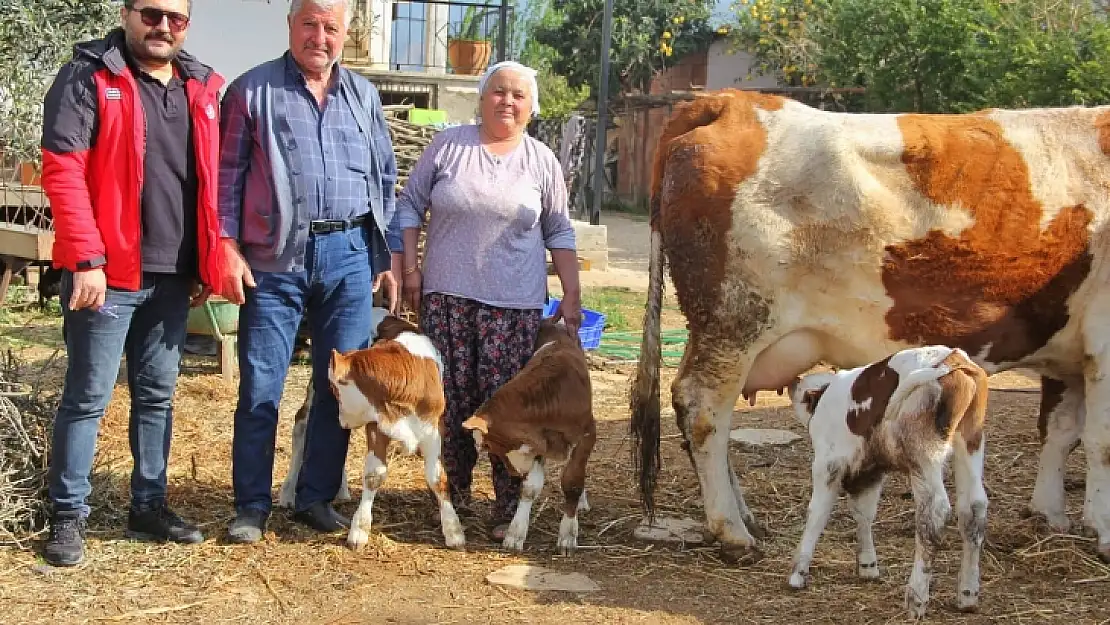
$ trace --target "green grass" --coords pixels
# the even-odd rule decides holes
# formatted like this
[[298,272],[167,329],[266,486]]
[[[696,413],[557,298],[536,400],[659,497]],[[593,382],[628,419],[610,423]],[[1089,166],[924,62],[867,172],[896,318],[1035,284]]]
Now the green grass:
[[582,298],[582,306],[606,315],[605,331],[622,331],[639,330],[642,326],[642,317],[646,294],[632,291],[626,288],[615,287],[584,288]]

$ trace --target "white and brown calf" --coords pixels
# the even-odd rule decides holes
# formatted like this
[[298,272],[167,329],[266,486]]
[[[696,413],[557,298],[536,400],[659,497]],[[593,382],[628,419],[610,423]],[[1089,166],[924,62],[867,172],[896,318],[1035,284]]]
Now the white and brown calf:
[[568,555],[577,549],[578,525],[577,512],[589,510],[585,490],[586,465],[596,441],[591,384],[585,356],[577,337],[569,335],[564,325],[545,320],[541,324],[536,343],[537,349],[519,373],[501,387],[462,426],[473,432],[477,447],[503,459],[512,473],[525,476],[520,501],[503,541],[503,548],[522,551],[528,531],[532,504],[542,491],[545,479],[545,460],[567,460],[561,476],[561,485],[565,500],[557,545],[560,554]]
[[418,452],[424,457],[426,482],[439,504],[442,531],[448,547],[462,547],[465,543],[465,533],[449,497],[446,473],[441,462],[442,436],[442,418],[445,402],[442,380],[443,360],[433,343],[413,325],[390,315],[379,324],[377,338],[369,348],[343,354],[333,351],[329,371],[329,378],[339,405],[339,422],[347,430],[365,426],[369,450],[365,459],[361,502],[351,521],[347,541],[348,546],[357,550],[367,544],[372,522],[372,505],[378,489],[382,487],[387,477],[387,452],[390,441],[399,441],[409,455]]
[[[304,400],[294,417],[294,425],[292,433],[292,448],[290,465],[279,492],[278,507],[293,509],[295,504],[296,486],[300,469],[303,463],[306,429],[311,407],[314,400],[314,383],[310,374]],[[388,310],[380,307],[372,307],[371,314],[370,343],[373,343],[379,335],[379,326],[390,314]],[[344,467],[339,488],[333,502],[346,502],[351,500],[346,469]]]
[[847,492],[852,515],[857,524],[858,574],[864,578],[878,578],[879,572],[871,529],[875,518],[884,476],[889,470],[909,474],[916,508],[916,538],[915,561],[906,591],[906,606],[912,616],[920,618],[926,612],[934,553],[951,508],[943,482],[945,462],[953,455],[959,526],[963,541],[963,554],[958,583],[957,606],[964,611],[976,608],[979,594],[979,557],[986,530],[987,497],[983,483],[984,451],[984,423],[988,391],[986,373],[961,350],[940,346],[928,346],[904,350],[869,366],[806,376],[789,385],[795,416],[807,426],[814,450],[812,469],[812,492],[804,533],[799,544],[789,582],[793,588],[805,588],[814,549],[841,492]]

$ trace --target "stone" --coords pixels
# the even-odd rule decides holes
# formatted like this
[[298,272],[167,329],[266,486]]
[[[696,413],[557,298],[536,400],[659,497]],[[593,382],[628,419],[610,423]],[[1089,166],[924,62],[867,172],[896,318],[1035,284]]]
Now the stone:
[[656,517],[654,524],[649,526],[645,519],[634,531],[634,537],[643,540],[660,542],[700,544],[704,542],[704,527],[702,523],[691,518]]
[[590,578],[580,573],[566,573],[529,565],[509,565],[487,575],[486,580],[492,584],[536,591],[593,592],[600,590],[600,586]]
[[800,435],[786,430],[749,428],[739,428],[731,430],[729,437],[731,441],[757,446],[774,446],[787,445],[802,439]]

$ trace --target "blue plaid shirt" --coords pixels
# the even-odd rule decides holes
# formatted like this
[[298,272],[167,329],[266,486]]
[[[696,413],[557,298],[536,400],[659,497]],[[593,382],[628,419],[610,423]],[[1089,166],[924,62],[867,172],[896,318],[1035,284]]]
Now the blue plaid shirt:
[[299,159],[301,176],[308,194],[308,204],[312,220],[331,219],[349,219],[365,214],[370,207],[366,181],[371,156],[369,148],[361,137],[357,123],[349,107],[345,105],[340,93],[343,87],[335,71],[323,111],[308,88],[302,72],[287,53],[286,58],[287,117],[296,144],[291,156]]

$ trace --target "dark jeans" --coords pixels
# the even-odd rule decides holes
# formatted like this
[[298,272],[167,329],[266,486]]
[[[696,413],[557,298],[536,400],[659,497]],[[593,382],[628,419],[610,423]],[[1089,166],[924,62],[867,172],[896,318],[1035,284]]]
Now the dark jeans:
[[191,278],[181,275],[144,273],[140,291],[108,289],[102,309],[68,310],[74,279],[68,271],[62,274],[60,295],[64,318],[63,332],[68,354],[66,379],[54,427],[49,478],[49,497],[56,512],[89,515],[86,499],[92,490],[89,478],[93,463],[100,420],[111,398],[123,355],[127,360],[127,380],[131,396],[129,437],[134,466],[131,478],[132,507],[142,509],[164,502],[166,491],[166,471],[172,431],[172,400],[180,365],[189,307]]
[[338,405],[327,376],[332,348],[342,352],[368,347],[371,331],[372,273],[364,228],[310,236],[304,272],[253,272],[257,287],[249,290],[240,314],[239,341],[240,387],[234,425],[232,477],[237,511],[252,509],[269,515],[272,505],[272,477],[279,406],[292,353],[296,333],[303,314],[308,314],[312,351],[314,398],[306,431],[304,463],[298,478],[295,508],[301,511],[320,501],[332,501],[339,489],[350,434],[338,422]]

